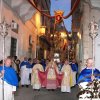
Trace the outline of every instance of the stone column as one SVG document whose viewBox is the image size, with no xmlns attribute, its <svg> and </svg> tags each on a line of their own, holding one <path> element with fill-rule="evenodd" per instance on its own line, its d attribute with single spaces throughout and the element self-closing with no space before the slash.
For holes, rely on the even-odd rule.
<svg viewBox="0 0 100 100">
<path fill-rule="evenodd" d="M 89 24 L 91 19 L 90 12 L 91 14 L 91 9 L 88 3 L 84 3 L 84 5 L 83 10 L 84 8 L 83 12 L 83 16 L 82 20 L 83 26 L 83 58 L 84 62 L 83 60 L 84 64 L 85 66 L 86 59 L 92 57 L 92 41 L 89 35 Z"/>
</svg>

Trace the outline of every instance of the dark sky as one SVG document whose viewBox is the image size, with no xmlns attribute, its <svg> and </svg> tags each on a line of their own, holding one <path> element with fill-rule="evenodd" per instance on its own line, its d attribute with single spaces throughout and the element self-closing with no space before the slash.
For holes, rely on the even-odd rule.
<svg viewBox="0 0 100 100">
<path fill-rule="evenodd" d="M 59 10 L 63 10 L 64 12 L 64 16 L 68 15 L 69 11 L 70 13 L 71 5 L 71 0 L 51 0 L 51 15 L 54 15 L 54 11 Z M 65 26 L 68 31 L 71 31 L 71 17 L 67 18 L 69 19 L 64 19 Z"/>
</svg>

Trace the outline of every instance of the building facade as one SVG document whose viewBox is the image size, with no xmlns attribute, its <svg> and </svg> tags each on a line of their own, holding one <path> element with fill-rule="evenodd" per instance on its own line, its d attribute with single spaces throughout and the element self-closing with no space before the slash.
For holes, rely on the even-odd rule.
<svg viewBox="0 0 100 100">
<path fill-rule="evenodd" d="M 28 25 L 34 29 L 32 32 L 31 29 L 27 27 L 26 23 L 25 25 L 26 19 L 28 20 L 29 17 L 27 15 L 25 18 L 25 14 L 27 13 L 23 13 L 23 15 L 21 11 L 23 9 L 21 4 L 20 6 L 20 10 L 17 9 L 19 11 L 15 11 L 17 10 L 12 7 L 16 7 L 12 4 L 16 4 L 12 2 L 14 1 L 12 0 L 9 4 L 9 2 L 5 0 L 2 5 L 3 8 L 1 9 L 0 10 L 1 15 L 2 19 L 0 19 L 1 21 L 2 22 L 5 17 L 5 20 L 7 23 L 8 24 L 11 26 L 8 31 L 8 34 L 5 39 L 5 57 L 10 56 L 18 56 L 19 59 L 21 59 L 25 56 L 35 58 L 36 56 L 36 38 L 37 40 L 36 33 L 36 27 L 30 24 Z M 0 47 L 1 45 L 0 52 L 0 58 L 1 60 L 3 56 L 3 52 L 2 54 L 3 50 L 2 51 L 3 43 L 3 39 L 1 35 L 0 36 Z M 33 14 L 31 11 L 30 13 L 32 13 L 32 15 L 30 15 L 32 18 Z M 30 45 L 32 46 L 30 51 Z M 33 11 L 35 10 L 33 9 L 32 9 Z M 15 3 L 17 4 L 17 2 Z M 17 5 L 15 6 L 17 7 Z"/>
<path fill-rule="evenodd" d="M 85 66 L 86 59 L 89 58 L 93 58 L 93 46 L 92 39 L 89 34 L 90 33 L 89 29 L 89 25 L 90 23 L 93 19 L 94 18 L 95 18 L 95 22 L 97 22 L 98 26 L 100 23 L 100 6 L 97 4 L 100 4 L 100 1 L 96 0 L 95 1 L 95 2 L 92 0 L 84 0 L 80 1 L 79 9 L 80 13 L 79 12 L 80 18 L 80 22 L 79 29 L 76 31 L 80 33 L 78 34 L 81 34 L 81 39 L 78 39 L 77 48 L 76 47 L 77 51 L 76 53 L 77 53 L 76 59 L 77 57 L 80 62 L 80 60 L 82 61 L 82 65 Z M 100 48 L 100 27 L 99 27 L 98 32 L 98 34 L 95 40 L 95 49 L 94 47 L 95 51 L 94 49 L 95 53 L 94 51 L 95 59 L 95 67 L 99 69 L 100 69 L 99 65 L 100 53 L 99 54 Z M 80 68 L 82 69 L 85 67 Z"/>
<path fill-rule="evenodd" d="M 37 8 L 41 10 L 40 15 L 40 23 L 41 21 L 40 25 L 37 25 L 38 29 L 38 35 L 37 50 L 37 58 L 40 59 L 48 59 L 48 58 L 50 55 L 50 47 L 51 47 L 49 39 L 50 34 L 50 30 L 51 24 L 50 25 L 51 21 L 50 23 L 50 18 L 46 16 L 41 13 L 42 12 L 48 15 L 50 15 L 50 7 L 51 3 L 50 0 L 45 1 L 47 0 L 33 0 Z M 42 33 L 41 30 L 43 28 L 45 28 L 45 33 Z"/>
</svg>

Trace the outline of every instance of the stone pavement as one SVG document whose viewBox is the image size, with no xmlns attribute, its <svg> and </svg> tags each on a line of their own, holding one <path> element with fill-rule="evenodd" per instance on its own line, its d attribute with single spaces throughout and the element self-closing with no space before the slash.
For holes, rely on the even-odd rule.
<svg viewBox="0 0 100 100">
<path fill-rule="evenodd" d="M 24 88 L 20 87 L 19 88 L 16 93 L 15 96 L 15 100 L 78 100 L 76 96 L 78 92 L 79 91 L 77 87 L 73 87 L 71 90 L 71 93 L 61 93 L 60 89 L 58 89 L 54 91 L 49 91 L 43 88 L 39 91 L 35 91 L 31 89 L 33 88 L 30 86 L 29 88 L 23 87 Z"/>
</svg>

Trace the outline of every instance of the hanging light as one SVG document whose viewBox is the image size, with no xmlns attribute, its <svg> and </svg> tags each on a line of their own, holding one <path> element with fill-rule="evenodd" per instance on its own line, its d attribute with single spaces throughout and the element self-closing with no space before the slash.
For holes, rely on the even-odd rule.
<svg viewBox="0 0 100 100">
<path fill-rule="evenodd" d="M 81 35 L 78 31 L 77 35 L 79 39 L 81 39 Z"/>
<path fill-rule="evenodd" d="M 40 29 L 40 35 L 45 35 L 46 30 L 46 26 L 41 26 Z"/>
<path fill-rule="evenodd" d="M 67 36 L 66 32 L 60 32 L 61 34 L 61 38 L 66 38 Z"/>
<path fill-rule="evenodd" d="M 50 37 L 53 37 L 53 34 L 51 34 Z"/>
<path fill-rule="evenodd" d="M 71 37 L 72 37 L 72 33 L 69 33 L 68 36 Z"/>
</svg>

